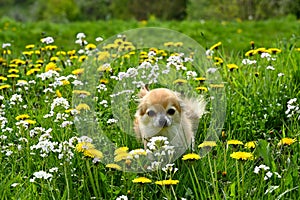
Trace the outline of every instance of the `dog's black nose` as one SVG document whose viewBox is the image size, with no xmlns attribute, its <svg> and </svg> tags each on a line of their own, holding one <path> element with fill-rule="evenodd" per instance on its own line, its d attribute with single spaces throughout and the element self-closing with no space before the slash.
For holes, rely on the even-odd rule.
<svg viewBox="0 0 300 200">
<path fill-rule="evenodd" d="M 167 120 L 164 118 L 160 118 L 159 121 L 159 126 L 162 127 L 166 127 L 167 125 Z"/>
</svg>

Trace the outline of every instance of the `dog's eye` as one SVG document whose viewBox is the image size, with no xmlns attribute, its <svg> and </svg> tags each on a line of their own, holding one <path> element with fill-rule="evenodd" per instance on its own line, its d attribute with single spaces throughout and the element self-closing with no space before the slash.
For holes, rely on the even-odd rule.
<svg viewBox="0 0 300 200">
<path fill-rule="evenodd" d="M 169 110 L 168 108 L 167 114 L 172 115 L 176 114 L 175 113 L 175 109 L 171 108 Z"/>
<path fill-rule="evenodd" d="M 156 114 L 153 110 L 149 110 L 147 113 L 149 117 L 152 117 L 156 115 Z"/>
</svg>

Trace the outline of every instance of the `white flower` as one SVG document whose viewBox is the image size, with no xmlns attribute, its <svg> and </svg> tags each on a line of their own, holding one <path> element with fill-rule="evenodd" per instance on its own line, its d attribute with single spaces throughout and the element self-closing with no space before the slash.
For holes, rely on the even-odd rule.
<svg viewBox="0 0 300 200">
<path fill-rule="evenodd" d="M 107 123 L 109 124 L 116 123 L 119 121 L 116 119 L 111 118 L 113 119 L 108 119 Z"/>
<path fill-rule="evenodd" d="M 265 192 L 265 194 L 271 193 L 278 188 L 280 187 L 278 186 L 270 186 Z"/>
<path fill-rule="evenodd" d="M 247 65 L 247 64 L 250 65 L 255 64 L 258 62 L 256 60 L 244 59 L 242 60 L 242 64 Z"/>
<path fill-rule="evenodd" d="M 15 187 L 21 183 L 13 183 L 12 182 L 11 187 Z"/>
<path fill-rule="evenodd" d="M 284 76 L 284 73 L 280 73 L 279 72 L 278 77 Z"/>
<path fill-rule="evenodd" d="M 42 38 L 41 41 L 43 43 L 50 44 L 54 42 L 54 39 L 51 37 L 45 37 L 47 38 Z"/>
<path fill-rule="evenodd" d="M 282 177 L 278 172 L 274 172 L 274 173 L 278 178 L 282 178 Z"/>
<path fill-rule="evenodd" d="M 122 195 L 118 197 L 117 196 L 116 200 L 128 200 L 128 197 L 124 195 Z"/>
<path fill-rule="evenodd" d="M 53 70 L 50 70 L 44 73 L 38 74 L 37 77 L 42 79 L 42 81 L 43 81 L 50 78 L 57 76 L 59 76 L 59 73 L 58 72 Z"/>
<path fill-rule="evenodd" d="M 269 171 L 268 171 L 264 177 L 264 180 L 267 180 L 272 177 L 273 173 Z"/>
<path fill-rule="evenodd" d="M 219 70 L 216 68 L 208 68 L 206 72 L 209 73 L 214 73 Z"/>
<path fill-rule="evenodd" d="M 98 43 L 99 42 L 103 41 L 103 38 L 102 37 L 98 37 L 95 39 Z"/>
<path fill-rule="evenodd" d="M 50 179 L 50 181 L 53 175 L 44 171 L 37 171 L 39 172 L 34 172 L 34 174 L 32 174 L 36 177 L 34 178 L 42 179 L 46 179 L 44 180 Z"/>
<path fill-rule="evenodd" d="M 56 167 L 54 167 L 50 169 L 49 168 L 49 172 L 54 173 L 52 172 L 57 172 L 58 170 L 58 168 Z"/>
<path fill-rule="evenodd" d="M 86 37 L 86 35 L 85 34 L 81 32 L 82 33 L 78 33 L 76 36 L 77 39 L 82 39 Z"/>
<path fill-rule="evenodd" d="M 261 169 L 257 166 L 255 166 L 254 171 L 254 173 L 258 174 L 260 170 Z"/>
<path fill-rule="evenodd" d="M 215 51 L 209 49 L 205 51 L 207 52 L 206 53 L 205 52 L 206 56 L 213 56 L 214 52 Z"/>
<path fill-rule="evenodd" d="M 263 52 L 261 55 L 261 58 L 270 58 L 272 56 L 268 53 Z"/>
<path fill-rule="evenodd" d="M 267 68 L 265 69 L 272 70 L 274 71 L 276 69 L 272 66 L 267 66 Z"/>
<path fill-rule="evenodd" d="M 294 99 L 291 99 L 286 103 L 290 105 L 291 104 L 295 103 L 297 100 L 297 98 L 292 98 Z"/>
<path fill-rule="evenodd" d="M 2 46 L 3 49 L 7 47 L 10 47 L 11 45 L 11 43 L 3 43 Z"/>
</svg>

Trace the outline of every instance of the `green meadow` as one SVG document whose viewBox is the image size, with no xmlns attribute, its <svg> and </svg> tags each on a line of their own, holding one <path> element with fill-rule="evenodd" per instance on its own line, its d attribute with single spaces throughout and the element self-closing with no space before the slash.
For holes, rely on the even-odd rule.
<svg viewBox="0 0 300 200">
<path fill-rule="evenodd" d="M 119 20 L 58 24 L 47 22 L 23 23 L 4 18 L 0 20 L 0 150 L 0 199 L 179 199 L 295 199 L 299 198 L 300 148 L 300 21 L 290 17 L 262 21 L 160 21 L 153 19 L 146 21 L 123 21 Z M 181 76 L 174 76 L 170 83 L 171 87 L 184 92 L 187 85 L 195 94 L 204 96 L 208 101 L 207 112 L 200 120 L 198 130 L 195 134 L 195 149 L 189 149 L 177 159 L 163 166 L 156 163 L 139 164 L 151 154 L 151 150 L 146 151 L 140 142 L 130 135 L 133 131 L 130 126 L 125 132 L 120 126 L 126 119 L 127 110 L 132 120 L 137 107 L 136 96 L 140 88 L 134 88 L 129 100 L 124 101 L 124 117 L 118 118 L 114 116 L 115 102 L 113 98 L 115 88 L 121 80 L 120 76 L 126 74 L 144 64 L 148 66 L 171 66 L 172 72 Z M 135 44 L 122 35 L 108 44 L 103 45 L 108 38 L 133 28 L 162 27 L 180 32 L 195 40 L 203 47 L 203 54 L 211 64 L 211 69 L 217 70 L 223 80 L 217 84 L 212 84 L 205 75 L 195 70 L 192 64 L 193 54 L 186 55 L 181 52 L 185 44 L 180 41 L 165 41 L 164 46 L 173 47 L 171 52 L 154 46 L 149 49 L 136 49 Z M 224 123 L 218 133 L 218 137 L 206 138 L 206 133 L 213 118 L 211 103 L 214 91 L 221 91 L 225 93 Z M 113 158 L 109 159 L 105 148 L 89 137 L 89 132 L 94 130 L 93 123 L 86 121 L 94 115 L 103 134 L 117 146 L 112 153 Z M 87 69 L 82 67 L 91 63 L 96 67 L 89 72 L 95 72 L 98 78 L 89 92 L 83 85 L 89 80 Z M 168 145 L 165 141 L 158 139 L 157 147 L 162 155 L 172 155 L 172 151 L 165 150 Z M 150 83 L 150 88 L 160 87 L 149 78 L 145 84 Z M 139 173 L 130 172 L 135 166 L 145 170 Z M 176 58 L 177 62 L 171 62 L 169 58 Z M 209 152 L 202 157 L 201 151 Z M 122 105 L 118 111 L 123 112 Z M 90 100 L 96 104 L 89 104 Z"/>
</svg>

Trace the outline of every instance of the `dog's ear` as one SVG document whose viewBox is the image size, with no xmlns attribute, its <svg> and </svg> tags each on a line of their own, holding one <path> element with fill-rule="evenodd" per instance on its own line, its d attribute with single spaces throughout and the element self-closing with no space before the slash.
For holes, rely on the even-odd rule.
<svg viewBox="0 0 300 200">
<path fill-rule="evenodd" d="M 148 85 L 145 85 L 145 86 L 141 88 L 140 92 L 138 93 L 138 97 L 141 98 L 143 98 L 149 91 Z"/>
</svg>

